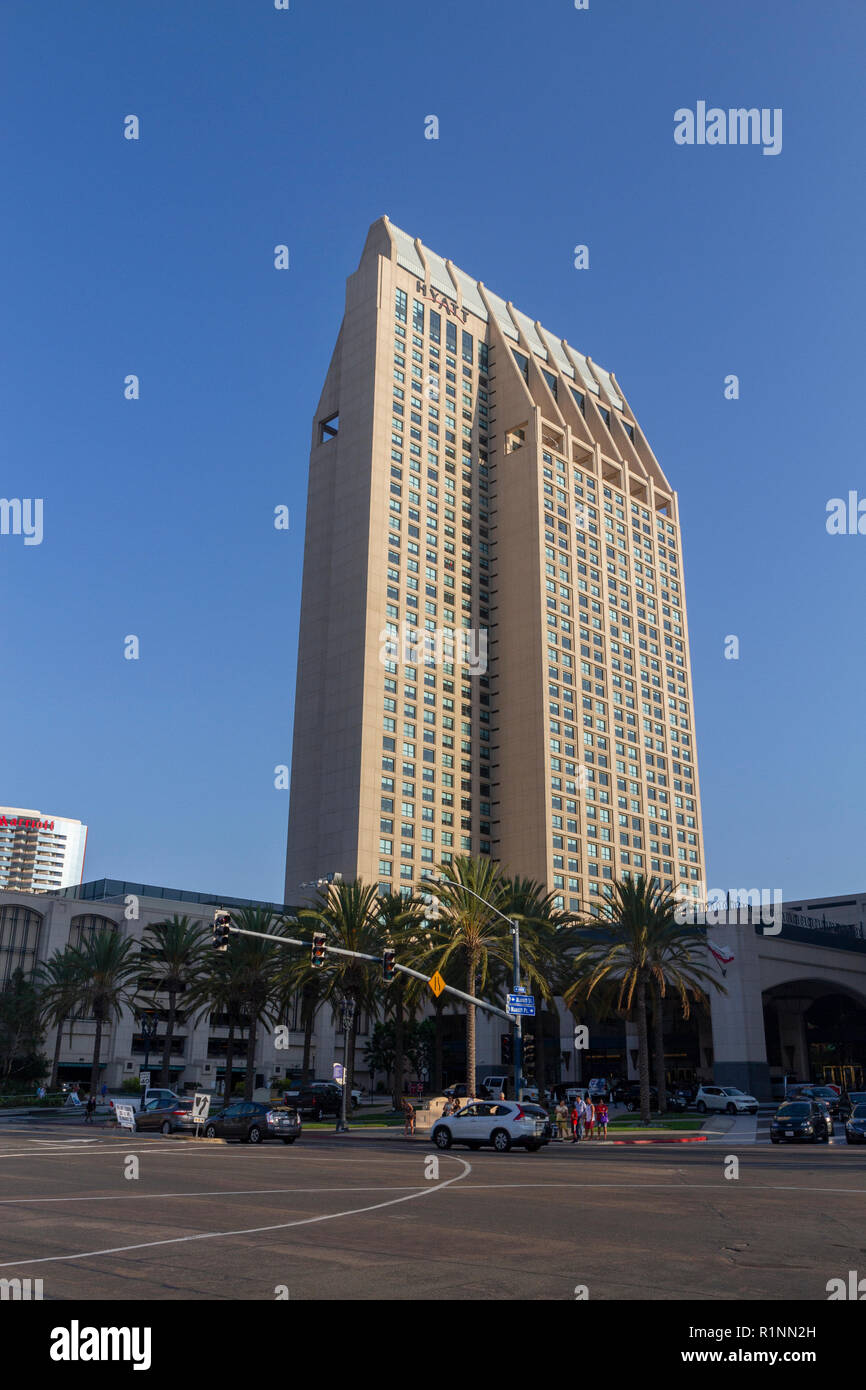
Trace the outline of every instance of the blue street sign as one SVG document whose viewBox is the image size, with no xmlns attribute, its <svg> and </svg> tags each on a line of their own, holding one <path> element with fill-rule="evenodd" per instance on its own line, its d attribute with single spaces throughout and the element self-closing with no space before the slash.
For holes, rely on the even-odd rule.
<svg viewBox="0 0 866 1390">
<path fill-rule="evenodd" d="M 525 993 L 509 993 L 507 999 L 507 1013 L 514 1015 L 524 1015 L 535 1016 L 535 1002 L 534 997 Z"/>
</svg>

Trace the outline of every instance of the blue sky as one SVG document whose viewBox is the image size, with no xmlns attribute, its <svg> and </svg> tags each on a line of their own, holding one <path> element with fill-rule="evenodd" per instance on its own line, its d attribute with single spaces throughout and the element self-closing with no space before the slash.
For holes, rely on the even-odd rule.
<svg viewBox="0 0 866 1390">
<path fill-rule="evenodd" d="M 290 759 L 309 427 L 342 313 L 345 277 L 356 267 L 369 223 L 383 213 L 615 373 L 680 499 L 709 881 L 712 886 L 781 886 L 786 898 L 866 888 L 863 839 L 866 536 L 826 534 L 826 501 L 866 487 L 858 414 L 862 393 L 864 196 L 861 172 L 863 5 L 843 0 L 734 0 L 713 7 L 688 0 L 594 0 L 580 13 L 569 0 L 451 0 L 427 5 L 296 0 L 282 13 L 268 0 L 92 0 L 87 6 L 7 0 L 0 13 L 4 201 L 0 218 L 6 329 L 2 345 L 0 496 L 44 499 L 44 542 L 0 535 L 1 802 L 83 818 L 90 827 L 85 878 L 108 876 L 281 900 L 288 793 L 273 788 L 273 767 Z M 677 147 L 673 112 L 697 104 L 783 108 L 783 149 L 775 158 L 754 147 Z M 273 270 L 275 244 L 289 244 L 291 270 Z M 123 400 L 126 374 L 139 374 L 141 399 Z M 125 635 L 140 637 L 140 661 L 123 660 Z M 290 507 L 290 531 L 273 530 L 273 508 Z M 590 246 L 590 269 L 573 269 L 575 244 Z M 723 399 L 726 374 L 739 375 L 740 400 Z M 740 637 L 740 660 L 724 660 L 725 635 Z M 142 122 L 137 143 L 122 138 L 128 113 Z M 440 117 L 440 140 L 423 139 L 426 115 Z"/>
</svg>

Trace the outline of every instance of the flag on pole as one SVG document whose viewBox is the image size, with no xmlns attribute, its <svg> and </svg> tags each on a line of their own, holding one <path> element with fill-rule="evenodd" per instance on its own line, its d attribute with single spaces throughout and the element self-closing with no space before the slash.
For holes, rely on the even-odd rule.
<svg viewBox="0 0 866 1390">
<path fill-rule="evenodd" d="M 725 967 L 735 959 L 734 955 L 725 948 L 717 945 L 707 939 L 707 944 L 708 948 L 720 966 L 723 977 L 726 976 L 726 972 Z"/>
</svg>

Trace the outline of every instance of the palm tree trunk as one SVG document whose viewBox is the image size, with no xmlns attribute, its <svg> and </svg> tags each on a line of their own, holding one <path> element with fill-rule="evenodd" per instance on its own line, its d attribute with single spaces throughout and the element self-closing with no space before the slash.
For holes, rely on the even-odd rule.
<svg viewBox="0 0 866 1390">
<path fill-rule="evenodd" d="M 653 982 L 653 1020 L 656 1084 L 658 1096 L 658 1109 L 660 1114 L 665 1114 L 667 1109 L 666 1100 L 666 1089 L 664 1035 L 663 1002 L 658 981 Z"/>
<path fill-rule="evenodd" d="M 304 1024 L 304 1037 L 301 1084 L 306 1085 L 310 1079 L 310 1067 L 311 1049 L 313 1028 L 316 1010 L 316 1003 L 314 991 L 305 986 L 302 996 L 302 1005 Z"/>
<path fill-rule="evenodd" d="M 62 1045 L 62 1030 L 65 1019 L 59 1019 L 57 1023 L 57 1032 L 54 1051 L 53 1062 L 49 1087 L 50 1092 L 56 1091 L 58 1085 L 59 1061 Z"/>
<path fill-rule="evenodd" d="M 466 1082 L 470 1096 L 474 1096 L 476 1087 L 476 1016 L 474 1004 L 466 1003 Z M 470 953 L 467 969 L 467 994 L 475 995 L 476 964 L 474 953 Z"/>
<path fill-rule="evenodd" d="M 532 1020 L 533 1031 L 535 1046 L 535 1082 L 539 1090 L 539 1096 L 541 1097 L 545 1087 L 545 1069 L 543 1019 L 540 1007 Z"/>
<path fill-rule="evenodd" d="M 171 1048 L 176 1014 L 176 991 L 169 990 L 169 1005 L 167 1023 L 164 1045 L 162 1065 L 160 1080 L 160 1085 L 164 1087 L 170 1087 Z"/>
<path fill-rule="evenodd" d="M 435 1022 L 433 1072 L 433 1086 L 434 1094 L 438 1094 L 442 1090 L 443 1080 L 443 1006 L 438 999 L 435 1005 Z"/>
<path fill-rule="evenodd" d="M 97 1094 L 98 1086 L 100 1055 L 103 1022 L 101 1018 L 97 1016 L 96 1021 L 96 1029 L 94 1039 L 94 1046 L 90 1082 L 90 1093 L 95 1096 Z"/>
<path fill-rule="evenodd" d="M 392 1100 L 395 1112 L 401 1108 L 403 1094 L 404 1060 L 404 1011 L 403 988 L 402 984 L 397 984 L 395 988 L 394 1021 L 394 1052 Z"/>
<path fill-rule="evenodd" d="M 254 1004 L 251 1008 L 251 1016 L 248 1030 L 246 1067 L 244 1085 L 244 1098 L 247 1102 L 253 1099 L 255 1063 L 255 1050 L 257 1038 L 257 1028 L 258 1020 L 255 1013 Z"/>
<path fill-rule="evenodd" d="M 641 974 L 636 987 L 637 1001 L 637 1022 L 639 1053 L 639 1069 L 641 1116 L 645 1124 L 650 1122 L 650 1083 L 646 983 L 645 978 Z"/>
<path fill-rule="evenodd" d="M 235 1026 L 233 1020 L 229 1024 L 229 1029 L 226 1048 L 226 1065 L 224 1083 L 224 1105 L 229 1105 L 231 1101 L 233 1060 L 234 1052 L 234 1034 Z"/>
</svg>

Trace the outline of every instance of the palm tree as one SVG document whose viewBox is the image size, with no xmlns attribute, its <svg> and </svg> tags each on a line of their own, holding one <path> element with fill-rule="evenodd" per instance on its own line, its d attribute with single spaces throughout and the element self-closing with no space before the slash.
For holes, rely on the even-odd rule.
<svg viewBox="0 0 866 1390">
<path fill-rule="evenodd" d="M 175 915 L 163 921 L 149 924 L 145 928 L 141 947 L 142 987 L 149 981 L 154 992 L 165 991 L 168 995 L 168 1008 L 160 1084 L 167 1087 L 170 1083 L 171 1049 L 176 1020 L 178 995 L 194 988 L 204 975 L 206 968 L 203 950 L 206 934 L 202 926 L 185 915 Z M 155 999 L 151 1002 L 154 1008 L 160 1007 Z"/>
<path fill-rule="evenodd" d="M 424 912 L 423 902 L 413 897 L 404 898 L 398 893 L 391 893 L 380 898 L 379 923 L 382 930 L 384 946 L 393 948 L 403 956 L 402 963 L 409 964 Z M 405 1015 L 407 1003 L 411 1009 L 414 996 L 409 994 L 407 988 L 408 976 L 397 970 L 394 979 L 386 989 L 386 1009 L 389 1003 L 394 1015 L 394 1049 L 392 1077 L 392 1100 L 395 1111 L 401 1109 L 405 1066 Z"/>
<path fill-rule="evenodd" d="M 137 942 L 112 929 L 106 929 L 94 933 L 82 947 L 72 948 L 81 974 L 80 1000 L 86 1012 L 94 1019 L 96 1024 L 90 1082 L 90 1093 L 95 1096 L 98 1087 L 101 1043 L 104 1026 L 113 1018 L 119 1018 L 124 1007 L 133 1006 L 140 976 L 140 961 Z"/>
<path fill-rule="evenodd" d="M 67 946 L 62 950 L 58 950 L 47 960 L 39 964 L 34 971 L 34 980 L 40 993 L 42 1015 L 45 1021 L 57 1027 L 52 1069 L 48 1089 L 53 1092 L 57 1089 L 63 1025 L 75 1012 L 82 1002 L 82 981 L 80 957 L 74 948 Z"/>
<path fill-rule="evenodd" d="M 438 916 L 432 916 L 430 908 L 424 908 L 424 917 L 405 939 L 406 954 L 403 963 L 426 973 L 429 978 L 438 971 L 449 986 L 459 987 L 457 972 L 459 962 L 456 955 L 445 961 L 444 956 L 451 939 L 450 931 L 444 930 Z M 431 1082 L 434 1093 L 441 1092 L 443 1085 L 443 1015 L 446 1007 L 457 1007 L 457 999 L 453 996 L 442 993 L 432 999 L 434 1011 L 434 1035 Z M 406 996 L 407 1007 L 414 1011 L 431 1001 L 428 981 L 407 977 Z M 421 886 L 423 891 L 428 891 L 426 880 Z"/>
<path fill-rule="evenodd" d="M 663 1011 L 665 995 L 669 989 L 677 996 L 683 1017 L 688 1018 L 693 1001 L 700 1004 L 708 1002 L 707 983 L 720 992 L 726 993 L 725 987 L 706 963 L 706 929 L 698 926 L 682 924 L 673 919 L 653 934 L 651 949 L 654 1048 L 657 1092 L 660 1112 L 666 1112 L 666 1080 L 664 1056 L 664 1028 Z"/>
<path fill-rule="evenodd" d="M 239 946 L 242 939 L 233 933 L 229 938 L 227 949 L 223 952 L 216 952 L 207 969 L 207 973 L 194 989 L 192 995 L 186 1002 L 189 1009 L 225 1017 L 228 1028 L 226 1047 L 223 1098 L 225 1106 L 231 1102 L 233 1083 L 233 1069 L 236 1033 L 245 1025 L 244 995 L 246 964 Z"/>
<path fill-rule="evenodd" d="M 242 1007 L 247 1019 L 247 1055 L 243 1097 L 248 1101 L 253 1099 L 256 1045 L 259 1023 L 273 1023 L 279 1009 L 282 960 L 277 948 L 258 937 L 236 936 L 236 951 Z M 275 936 L 281 935 L 282 923 L 275 913 L 267 909 L 245 908 L 231 914 L 234 925 L 245 930 Z"/>
<path fill-rule="evenodd" d="M 312 1040 L 316 1016 L 323 1001 L 322 976 L 320 969 L 313 966 L 308 953 L 299 954 L 283 952 L 282 966 L 279 971 L 281 1013 L 287 1014 L 294 996 L 300 993 L 300 1018 L 304 1034 L 301 1079 L 302 1086 L 310 1081 Z M 282 919 L 290 934 L 295 936 L 297 927 L 304 924 L 304 910 L 295 918 Z"/>
<path fill-rule="evenodd" d="M 577 933 L 582 942 L 573 960 L 573 969 L 587 980 L 579 978 L 566 989 L 565 1000 L 569 1005 L 584 992 L 587 998 L 604 981 L 617 984 L 617 1006 L 634 1013 L 638 1035 L 641 1117 L 646 1124 L 650 1118 L 650 1088 L 647 1001 L 647 985 L 652 977 L 658 978 L 658 965 L 653 956 L 663 935 L 675 922 L 676 901 L 669 889 L 664 889 L 658 879 L 642 875 L 613 883 L 610 897 L 592 906 L 587 924 Z"/>
<path fill-rule="evenodd" d="M 425 886 L 438 901 L 444 929 L 449 937 L 441 959 L 446 966 L 456 954 L 465 966 L 465 991 L 473 996 L 483 987 L 496 964 L 507 965 L 512 958 L 511 934 L 507 925 L 488 904 L 502 913 L 506 911 L 508 900 L 506 883 L 497 864 L 490 859 L 460 856 L 441 870 L 439 879 L 425 881 Z M 473 1091 L 476 1083 L 476 1005 L 466 1002 L 466 1083 Z"/>
<path fill-rule="evenodd" d="M 381 903 L 376 885 L 367 885 L 357 879 L 350 882 L 332 883 L 320 889 L 315 905 L 299 912 L 299 918 L 325 933 L 327 945 L 380 957 L 382 951 L 383 931 L 380 919 Z M 321 972 L 323 999 L 329 1001 L 336 1015 L 340 999 L 353 1003 L 355 1021 L 346 1038 L 346 1064 L 344 1087 L 353 1085 L 357 1020 L 363 1007 L 372 1013 L 377 1010 L 378 1001 L 370 970 L 363 961 L 350 957 L 326 954 L 324 965 L 315 968 Z"/>
</svg>

